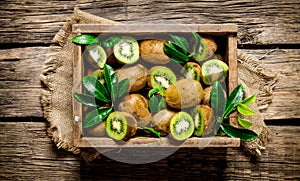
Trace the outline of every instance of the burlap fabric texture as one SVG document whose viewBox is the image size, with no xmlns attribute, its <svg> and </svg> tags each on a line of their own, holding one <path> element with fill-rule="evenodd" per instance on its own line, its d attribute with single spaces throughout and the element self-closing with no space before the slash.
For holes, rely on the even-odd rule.
<svg viewBox="0 0 300 181">
<path fill-rule="evenodd" d="M 94 149 L 82 149 L 75 147 L 73 143 L 72 114 L 72 67 L 73 55 L 72 44 L 69 35 L 72 33 L 72 24 L 116 24 L 116 22 L 99 17 L 82 11 L 77 8 L 75 8 L 73 16 L 65 23 L 63 27 L 56 35 L 53 40 L 60 45 L 50 47 L 51 52 L 46 59 L 41 77 L 42 82 L 47 86 L 47 89 L 43 90 L 41 94 L 41 101 L 43 108 L 45 118 L 49 121 L 51 126 L 48 130 L 49 134 L 58 148 L 62 148 L 75 154 L 80 154 L 85 160 L 90 161 L 99 156 L 99 153 Z M 259 136 L 259 138 L 251 142 L 247 142 L 243 143 L 244 147 L 254 155 L 260 155 L 262 150 L 265 148 L 270 132 L 264 122 L 259 110 L 267 108 L 272 99 L 272 90 L 276 82 L 276 76 L 266 73 L 266 70 L 262 68 L 259 61 L 254 57 L 239 51 L 238 54 L 238 70 L 239 82 L 243 84 L 247 95 L 257 94 L 257 102 L 251 108 L 257 113 L 250 118 L 253 123 L 250 129 L 254 130 Z"/>
</svg>

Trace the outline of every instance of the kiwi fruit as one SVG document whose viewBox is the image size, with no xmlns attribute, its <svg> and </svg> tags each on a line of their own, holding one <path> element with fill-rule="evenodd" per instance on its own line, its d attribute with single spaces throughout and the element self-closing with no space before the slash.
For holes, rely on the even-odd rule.
<svg viewBox="0 0 300 181">
<path fill-rule="evenodd" d="M 213 38 L 206 36 L 205 37 L 201 37 L 200 44 L 198 51 L 193 57 L 197 62 L 201 62 L 208 59 L 213 56 L 217 49 L 217 45 Z"/>
<path fill-rule="evenodd" d="M 121 140 L 125 141 L 129 138 L 135 135 L 137 128 L 137 122 L 135 118 L 130 113 L 122 112 L 111 112 L 106 121 L 106 132 L 108 136 L 116 140 Z"/>
<path fill-rule="evenodd" d="M 161 40 L 142 40 L 140 44 L 140 53 L 143 60 L 149 63 L 156 64 L 166 64 L 170 61 L 169 57 L 165 54 L 163 49 L 164 45 L 164 43 L 167 43 L 167 41 Z"/>
<path fill-rule="evenodd" d="M 198 81 L 200 81 L 201 73 L 202 70 L 200 65 L 198 63 L 192 62 L 187 62 L 182 68 L 181 70 L 181 74 L 187 79 L 192 79 Z"/>
<path fill-rule="evenodd" d="M 147 80 L 148 69 L 143 66 L 144 65 L 138 64 L 137 65 L 129 67 L 121 68 L 116 70 L 118 77 L 119 81 L 121 81 L 126 78 L 130 78 L 129 88 L 129 92 L 133 92 L 138 91 L 145 87 Z"/>
<path fill-rule="evenodd" d="M 105 50 L 99 45 L 97 44 L 90 44 L 92 45 L 88 45 L 85 50 L 86 52 L 86 56 L 89 63 L 95 67 L 102 68 L 103 68 L 105 63 L 106 63 L 107 57 Z"/>
<path fill-rule="evenodd" d="M 151 121 L 151 114 L 148 109 L 148 101 L 146 98 L 139 94 L 130 94 L 125 97 L 124 97 L 123 101 L 120 102 L 118 108 L 120 111 L 127 112 L 133 115 L 137 119 L 137 123 L 139 127 L 143 127 L 148 125 Z"/>
<path fill-rule="evenodd" d="M 193 133 L 195 128 L 193 119 L 188 113 L 184 112 L 176 112 L 178 113 L 174 114 L 170 121 L 170 133 L 173 139 L 174 138 L 176 140 L 181 141 L 186 139 L 190 137 Z"/>
<path fill-rule="evenodd" d="M 208 85 L 212 85 L 217 80 L 221 82 L 224 81 L 227 76 L 228 71 L 228 67 L 227 64 L 220 60 L 216 59 L 212 59 L 207 61 L 202 65 L 202 79 L 204 83 Z"/>
<path fill-rule="evenodd" d="M 165 100 L 168 105 L 174 108 L 179 109 L 187 108 L 200 104 L 202 97 L 203 88 L 199 81 L 198 81 L 191 79 L 183 79 L 178 81 L 169 87 L 165 92 Z"/>
<path fill-rule="evenodd" d="M 115 58 L 121 63 L 124 64 L 132 64 L 138 61 L 139 57 L 139 45 L 137 41 L 137 40 L 132 37 L 128 36 L 122 36 L 122 39 L 116 44 L 114 46 L 113 50 Z"/>
<path fill-rule="evenodd" d="M 170 121 L 173 116 L 176 113 L 172 111 L 167 109 L 164 109 L 153 115 L 151 125 L 155 130 L 160 132 L 161 134 L 161 136 L 167 136 L 170 131 Z"/>
<path fill-rule="evenodd" d="M 165 90 L 171 85 L 175 83 L 177 78 L 176 77 L 176 76 L 172 70 L 166 67 L 162 66 L 153 66 L 149 71 L 148 77 L 147 78 L 147 82 L 150 88 L 157 88 Z"/>
<path fill-rule="evenodd" d="M 210 106 L 210 95 L 212 87 L 210 86 L 211 87 L 207 87 L 203 90 L 202 97 L 202 104 L 209 106 Z"/>
<path fill-rule="evenodd" d="M 213 131 L 214 123 L 214 116 L 212 108 L 208 107 L 210 106 L 202 105 L 198 105 L 191 111 L 191 115 L 194 121 L 195 125 L 194 135 L 197 136 L 201 136 L 204 134 L 206 135 L 212 132 Z"/>
<path fill-rule="evenodd" d="M 85 132 L 88 136 L 97 137 L 104 137 L 105 135 L 105 122 L 103 121 L 98 124 L 94 126 L 87 128 L 84 130 Z"/>
<path fill-rule="evenodd" d="M 96 70 L 90 74 L 90 75 L 94 77 L 98 80 L 103 84 L 105 83 L 104 74 L 104 69 L 100 69 Z"/>
</svg>

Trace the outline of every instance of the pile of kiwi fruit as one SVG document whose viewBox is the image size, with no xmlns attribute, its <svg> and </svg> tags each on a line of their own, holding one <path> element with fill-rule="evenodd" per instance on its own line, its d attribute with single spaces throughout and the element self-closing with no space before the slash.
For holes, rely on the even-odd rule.
<svg viewBox="0 0 300 181">
<path fill-rule="evenodd" d="M 99 124 L 84 130 L 85 136 L 100 137 L 108 136 L 116 140 L 121 140 L 125 141 L 136 136 L 150 136 L 141 130 L 146 127 L 151 128 L 160 133 L 161 136 L 169 136 L 175 140 L 181 141 L 193 136 L 200 137 L 212 133 L 215 123 L 214 113 L 210 105 L 210 93 L 212 84 L 217 80 L 221 82 L 225 80 L 228 72 L 228 65 L 222 60 L 225 53 L 224 48 L 218 51 L 219 42 L 216 37 L 201 36 L 200 46 L 185 64 L 180 64 L 173 61 L 164 53 L 164 44 L 168 44 L 168 40 L 156 39 L 152 38 L 140 40 L 133 35 L 121 36 L 122 39 L 111 48 L 106 48 L 99 45 L 90 45 L 85 48 L 85 66 L 88 70 L 86 74 L 94 76 L 103 83 L 103 67 L 105 63 L 111 65 L 116 71 L 120 81 L 126 78 L 131 78 L 127 92 L 129 93 L 121 99 L 107 118 Z M 157 88 L 164 91 L 164 97 L 167 107 L 154 114 L 149 111 L 148 104 L 149 100 L 148 93 L 152 88 Z"/>
</svg>

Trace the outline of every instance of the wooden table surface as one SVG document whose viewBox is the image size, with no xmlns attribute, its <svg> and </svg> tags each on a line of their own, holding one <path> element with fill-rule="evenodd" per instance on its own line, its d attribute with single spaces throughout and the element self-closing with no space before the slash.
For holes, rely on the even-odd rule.
<svg viewBox="0 0 300 181">
<path fill-rule="evenodd" d="M 0 101 L 0 180 L 80 180 L 88 180 L 92 179 L 105 180 L 116 178 L 135 180 L 153 180 L 162 179 L 181 180 L 185 179 L 232 180 L 280 180 L 287 179 L 300 180 L 300 123 L 300 74 L 300 38 L 299 34 L 300 26 L 300 1 L 296 0 L 283 1 L 279 0 L 268 0 L 264 1 L 256 0 L 187 1 L 171 0 L 164 1 L 156 0 L 134 0 L 94 1 L 90 0 L 78 1 L 46 1 L 42 0 L 28 1 L 3 0 L 0 5 Z M 42 71 L 45 58 L 49 52 L 49 45 L 53 44 L 52 38 L 72 13 L 76 4 L 81 10 L 110 19 L 126 23 L 140 22 L 165 23 L 235 23 L 239 25 L 238 42 L 238 49 L 258 57 L 264 66 L 277 73 L 278 77 L 278 82 L 275 88 L 273 101 L 263 113 L 265 121 L 274 133 L 261 158 L 257 159 L 240 148 L 234 148 L 180 149 L 172 155 L 157 162 L 140 165 L 133 165 L 117 162 L 104 156 L 92 163 L 87 164 L 76 155 L 57 149 L 47 134 L 48 122 L 44 119 L 40 102 L 40 92 L 43 87 L 39 78 Z"/>
</svg>

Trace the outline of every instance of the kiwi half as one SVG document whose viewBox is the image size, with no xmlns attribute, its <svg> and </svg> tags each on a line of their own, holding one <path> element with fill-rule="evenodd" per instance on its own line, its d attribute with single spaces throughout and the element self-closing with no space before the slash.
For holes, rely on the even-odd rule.
<svg viewBox="0 0 300 181">
<path fill-rule="evenodd" d="M 139 57 L 139 45 L 137 41 L 137 40 L 132 37 L 128 36 L 122 36 L 122 38 L 118 43 L 114 45 L 114 55 L 115 57 L 120 63 L 125 64 L 132 64 L 138 61 Z"/>
<path fill-rule="evenodd" d="M 227 64 L 220 60 L 216 59 L 212 59 L 207 61 L 202 65 L 202 79 L 204 83 L 208 85 L 212 85 L 217 80 L 221 82 L 224 81 L 227 76 L 228 70 L 228 68 Z"/>
<path fill-rule="evenodd" d="M 137 128 L 137 122 L 135 118 L 131 114 L 124 112 L 111 112 L 106 121 L 106 132 L 108 136 L 116 140 L 126 140 L 130 137 L 135 135 Z"/>
<path fill-rule="evenodd" d="M 95 44 L 91 44 L 86 47 L 86 50 L 87 54 L 86 54 L 88 62 L 92 65 L 99 68 L 103 68 L 105 63 L 106 63 L 107 57 L 105 50 L 99 45 Z"/>
<path fill-rule="evenodd" d="M 182 75 L 186 78 L 189 79 L 193 79 L 199 81 L 200 81 L 201 74 L 202 70 L 200 65 L 197 63 L 191 62 L 187 62 L 183 67 L 181 70 Z"/>
<path fill-rule="evenodd" d="M 201 37 L 200 44 L 198 51 L 193 57 L 197 62 L 201 62 L 208 59 L 213 56 L 217 49 L 217 45 L 213 38 L 206 36 L 205 37 Z"/>
<path fill-rule="evenodd" d="M 201 110 L 199 106 L 197 106 L 191 111 L 191 115 L 194 121 L 195 126 L 194 135 L 197 136 L 202 136 L 204 132 L 205 124 L 204 118 Z"/>
<path fill-rule="evenodd" d="M 175 114 L 174 115 L 171 119 L 170 124 L 170 133 L 173 139 L 180 141 L 184 140 L 188 138 L 193 134 L 195 126 L 194 127 L 194 122 L 192 118 L 188 113 L 184 112 L 179 112 Z"/>
<path fill-rule="evenodd" d="M 176 76 L 172 70 L 166 67 L 162 66 L 155 66 L 151 68 L 148 75 L 147 80 L 148 85 L 152 88 L 157 88 L 166 90 L 168 87 L 176 82 Z"/>
</svg>

